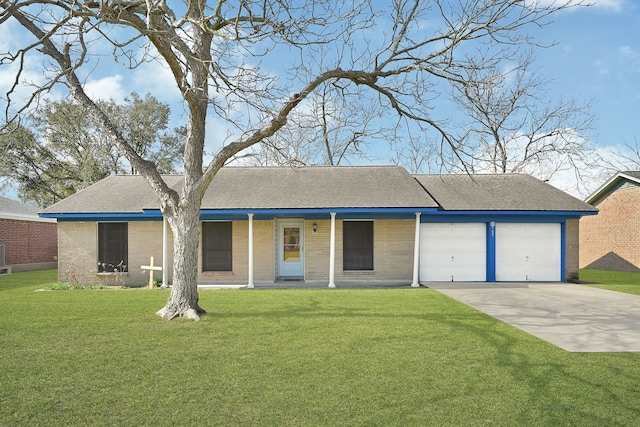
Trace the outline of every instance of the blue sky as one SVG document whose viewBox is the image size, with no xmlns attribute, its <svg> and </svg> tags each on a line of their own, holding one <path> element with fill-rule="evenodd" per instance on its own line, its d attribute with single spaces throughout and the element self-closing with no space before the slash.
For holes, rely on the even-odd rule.
<svg viewBox="0 0 640 427">
<path fill-rule="evenodd" d="M 554 22 L 534 33 L 542 43 L 555 45 L 539 51 L 536 63 L 541 74 L 552 80 L 551 89 L 558 96 L 592 102 L 596 119 L 592 133 L 588 136 L 605 154 L 610 150 L 621 150 L 625 143 L 633 143 L 635 138 L 640 139 L 640 4 L 637 0 L 591 0 L 592 6 L 562 11 L 553 17 Z M 141 94 L 149 92 L 162 101 L 173 105 L 180 100 L 169 72 L 146 66 L 131 73 L 126 74 L 106 68 L 94 68 L 87 80 L 87 92 L 95 97 L 121 99 L 134 90 Z M 0 52 L 14 40 L 17 31 L 9 22 L 0 26 Z M 209 127 L 208 141 L 224 140 L 225 127 L 212 120 Z M 6 70 L 0 69 L 0 90 L 6 92 L 7 77 Z M 559 177 L 559 182 L 551 182 L 567 190 L 571 185 L 560 181 L 572 177 Z M 181 120 L 179 107 L 173 107 L 176 124 Z M 383 153 L 378 153 L 376 163 L 387 163 Z M 3 195 L 15 198 L 15 190 L 4 190 Z M 597 188 L 601 182 L 594 182 L 587 185 L 593 189 Z M 34 63 L 33 75 L 37 77 L 39 71 Z"/>
<path fill-rule="evenodd" d="M 595 0 L 593 6 L 565 11 L 555 16 L 554 23 L 541 31 L 540 38 L 546 42 L 556 41 L 557 45 L 539 52 L 540 71 L 554 80 L 553 88 L 566 96 L 584 100 L 593 100 L 596 120 L 593 139 L 600 147 L 613 146 L 640 139 L 640 125 L 639 121 L 640 107 L 640 2 L 633 0 Z"/>
</svg>

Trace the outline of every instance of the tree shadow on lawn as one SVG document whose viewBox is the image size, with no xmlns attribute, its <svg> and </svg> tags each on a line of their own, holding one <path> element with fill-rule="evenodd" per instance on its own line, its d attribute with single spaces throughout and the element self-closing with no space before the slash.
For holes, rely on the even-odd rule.
<svg viewBox="0 0 640 427">
<path fill-rule="evenodd" d="M 434 393 L 425 389 L 425 400 L 430 405 L 450 405 L 453 399 L 458 404 L 466 400 L 470 410 L 478 410 L 479 420 L 497 410 L 490 405 L 510 400 L 514 403 L 504 409 L 516 424 L 525 425 L 535 423 L 547 425 L 598 425 L 625 424 L 640 417 L 640 392 L 636 386 L 640 379 L 640 371 L 636 370 L 640 355 L 633 353 L 570 353 L 475 309 L 434 292 L 430 294 L 417 305 L 403 298 L 411 306 L 404 308 L 399 304 L 396 311 L 388 307 L 376 311 L 375 303 L 381 303 L 380 299 L 365 301 L 344 301 L 312 296 L 280 304 L 256 304 L 257 311 L 210 313 L 211 317 L 249 319 L 265 326 L 264 334 L 277 338 L 288 327 L 309 328 L 309 333 L 346 324 L 358 339 L 369 344 L 372 352 L 379 346 L 392 346 L 415 355 L 424 349 L 424 358 L 417 363 L 436 366 L 436 375 L 445 375 L 438 370 L 457 370 L 465 374 L 452 376 L 453 384 L 441 383 L 447 392 Z M 388 292 L 389 304 L 396 304 L 393 291 Z M 311 319 L 308 325 L 300 325 L 300 319 Z M 342 341 L 336 341 L 335 351 L 340 351 Z M 349 296 L 357 299 L 359 290 Z"/>
</svg>

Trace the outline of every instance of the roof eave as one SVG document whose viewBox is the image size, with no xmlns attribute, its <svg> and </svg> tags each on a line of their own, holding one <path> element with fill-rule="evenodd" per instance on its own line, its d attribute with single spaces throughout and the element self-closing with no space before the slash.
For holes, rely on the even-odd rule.
<svg viewBox="0 0 640 427">
<path fill-rule="evenodd" d="M 616 174 L 589 196 L 585 200 L 585 202 L 592 205 L 598 201 L 605 194 L 620 180 L 623 179 L 629 180 L 634 182 L 640 184 L 640 179 L 622 172 L 617 172 Z"/>
</svg>

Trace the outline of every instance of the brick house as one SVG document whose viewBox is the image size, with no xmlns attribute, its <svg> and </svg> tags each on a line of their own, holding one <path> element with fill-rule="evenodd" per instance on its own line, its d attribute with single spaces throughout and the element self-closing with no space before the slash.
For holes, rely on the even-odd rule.
<svg viewBox="0 0 640 427">
<path fill-rule="evenodd" d="M 640 171 L 626 171 L 617 173 L 586 199 L 586 202 L 597 208 L 600 213 L 595 217 L 583 217 L 580 222 L 580 268 L 589 268 L 622 271 L 640 271 Z"/>
<path fill-rule="evenodd" d="M 255 284 L 282 281 L 320 281 L 332 286 L 343 281 L 398 281 L 416 286 L 425 281 L 516 281 L 535 280 L 564 281 L 578 276 L 578 221 L 581 216 L 595 214 L 597 209 L 528 175 L 481 175 L 475 176 L 411 175 L 399 166 L 371 167 L 318 167 L 300 168 L 226 167 L 218 173 L 204 196 L 201 209 L 202 232 L 200 240 L 199 283 L 245 284 L 251 287 Z M 157 198 L 141 176 L 111 176 L 46 209 L 40 216 L 58 219 L 59 230 L 60 281 L 76 280 L 87 283 L 99 282 L 120 264 L 125 283 L 140 286 L 146 280 L 140 269 L 153 256 L 157 264 L 167 266 L 162 278 L 170 284 L 172 272 L 172 239 Z M 164 176 L 168 185 L 179 191 L 183 176 Z"/>
<path fill-rule="evenodd" d="M 5 274 L 13 272 L 44 269 L 57 268 L 57 227 L 55 219 L 39 218 L 37 209 L 10 199 L 0 197 L 0 274 Z"/>
</svg>

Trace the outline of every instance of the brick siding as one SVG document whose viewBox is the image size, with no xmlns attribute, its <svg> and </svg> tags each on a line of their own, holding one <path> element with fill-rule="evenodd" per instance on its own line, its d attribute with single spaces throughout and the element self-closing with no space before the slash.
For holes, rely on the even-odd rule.
<svg viewBox="0 0 640 427">
<path fill-rule="evenodd" d="M 622 271 L 640 271 L 640 188 L 636 187 L 622 188 L 610 194 L 596 205 L 599 210 L 598 215 L 583 217 L 580 221 L 580 267 Z"/>
<path fill-rule="evenodd" d="M 374 271 L 344 272 L 342 268 L 342 239 L 343 221 L 337 220 L 336 225 L 336 247 L 335 280 L 402 280 L 411 281 L 413 272 L 413 254 L 415 231 L 415 220 L 374 220 Z M 64 282 L 95 283 L 110 279 L 97 275 L 97 223 L 68 223 L 59 223 L 60 260 L 59 279 Z M 148 264 L 150 256 L 154 256 L 155 265 L 162 265 L 162 222 L 129 222 L 129 273 L 123 278 L 126 285 L 144 285 L 148 278 L 148 272 L 142 272 L 139 266 Z M 304 220 L 305 280 L 329 280 L 330 220 Z M 277 229 L 275 221 L 257 220 L 253 222 L 254 232 L 254 281 L 259 282 L 270 282 L 277 278 Z M 233 256 L 232 264 L 233 272 L 202 272 L 199 264 L 199 279 L 204 282 L 246 283 L 248 279 L 248 221 L 234 221 L 232 234 Z M 566 224 L 566 264 L 565 273 L 567 280 L 578 279 L 578 268 L 584 252 L 578 249 L 583 240 L 578 220 L 568 220 Z M 173 244 L 170 234 L 168 243 L 169 253 L 168 259 L 169 277 L 171 281 Z M 156 272 L 155 277 L 160 278 L 162 273 Z M 313 231 L 314 222 L 318 230 Z"/>
<path fill-rule="evenodd" d="M 7 219 L 0 219 L 0 244 L 5 245 L 6 265 L 44 263 L 56 262 L 58 253 L 57 224 L 55 223 Z"/>
<path fill-rule="evenodd" d="M 566 220 L 565 235 L 565 281 L 576 281 L 579 277 L 579 243 L 580 237 L 579 220 L 575 219 Z"/>
<path fill-rule="evenodd" d="M 336 221 L 336 280 L 412 280 L 415 220 L 375 220 L 374 225 L 374 270 L 370 272 L 342 272 L 342 221 Z M 88 222 L 64 222 L 59 224 L 60 260 L 59 281 L 84 283 L 113 282 L 113 278 L 97 275 L 97 224 Z M 155 265 L 162 265 L 162 222 L 130 222 L 128 230 L 129 256 L 129 272 L 121 279 L 126 285 L 135 286 L 144 285 L 148 279 L 148 274 L 141 271 L 140 266 L 148 264 L 150 256 L 154 256 Z M 329 280 L 329 266 L 330 220 L 308 220 L 304 222 L 305 232 L 305 280 Z M 275 221 L 257 221 L 253 222 L 254 240 L 254 281 L 270 282 L 276 278 L 277 250 Z M 203 272 L 199 264 L 199 279 L 204 282 L 244 283 L 248 281 L 248 221 L 234 221 L 232 233 L 233 258 L 232 263 L 233 272 Z M 169 268 L 173 266 L 171 238 L 169 244 Z M 317 223 L 317 231 L 313 233 L 313 223 Z M 160 278 L 162 273 L 156 272 L 156 277 Z M 169 278 L 172 273 L 169 269 Z"/>
</svg>

